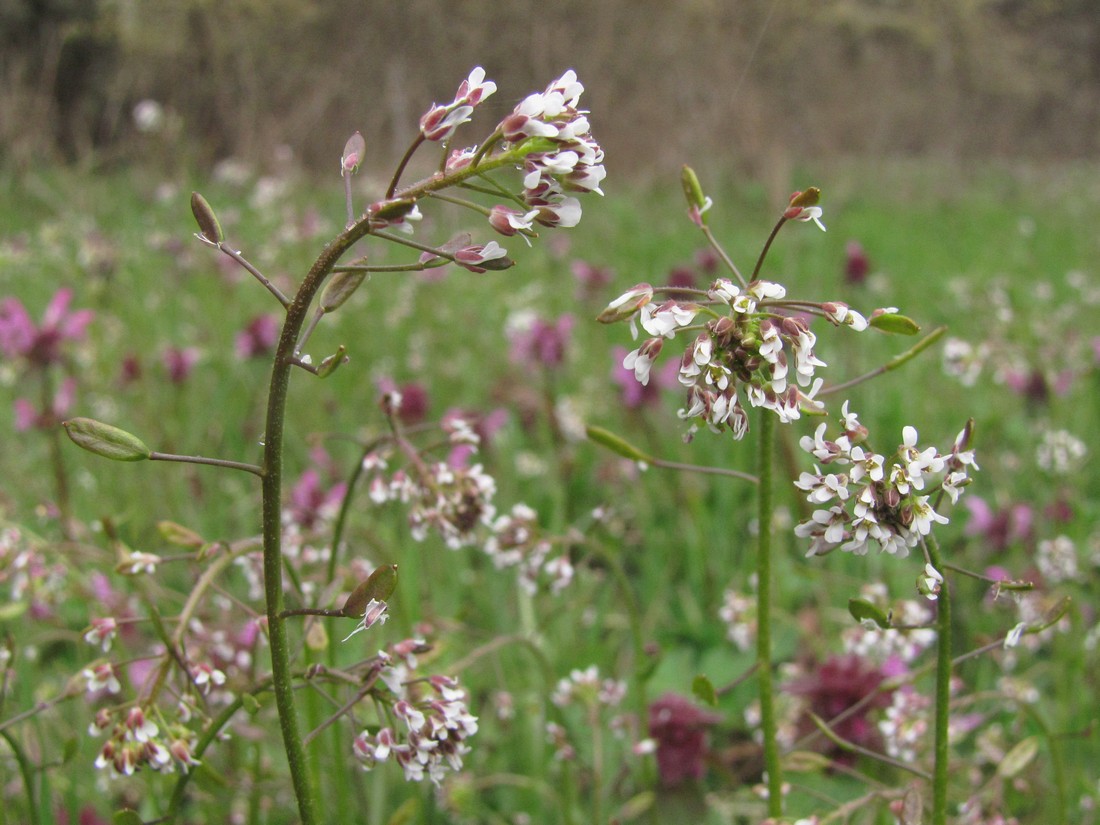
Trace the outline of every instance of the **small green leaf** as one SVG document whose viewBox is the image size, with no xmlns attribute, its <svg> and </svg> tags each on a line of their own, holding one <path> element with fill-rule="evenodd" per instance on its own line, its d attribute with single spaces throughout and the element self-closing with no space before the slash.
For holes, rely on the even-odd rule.
<svg viewBox="0 0 1100 825">
<path fill-rule="evenodd" d="M 715 688 L 709 679 L 704 674 L 699 674 L 693 679 L 692 686 L 692 692 L 694 696 L 702 702 L 712 707 L 717 706 L 717 696 Z"/>
<path fill-rule="evenodd" d="M 119 461 L 137 461 L 149 459 L 152 451 L 137 437 L 123 430 L 89 418 L 75 418 L 62 423 L 68 435 L 73 442 L 84 449 L 103 457 Z"/>
<path fill-rule="evenodd" d="M 421 805 L 418 797 L 409 797 L 389 818 L 386 825 L 408 825 L 419 817 Z"/>
<path fill-rule="evenodd" d="M 201 233 L 201 239 L 213 245 L 218 245 L 224 241 L 224 235 L 219 222 L 214 212 L 204 197 L 197 192 L 193 192 L 191 198 L 191 208 Z"/>
<path fill-rule="evenodd" d="M 641 462 L 652 463 L 652 458 L 617 435 L 603 428 L 596 426 L 586 426 L 586 432 L 588 439 L 609 449 L 622 457 Z"/>
<path fill-rule="evenodd" d="M 1013 779 L 1033 761 L 1038 752 L 1040 742 L 1036 736 L 1030 736 L 1017 743 L 1005 756 L 997 766 L 997 772 L 1003 779 Z"/>
<path fill-rule="evenodd" d="M 861 623 L 869 618 L 878 626 L 885 629 L 890 627 L 890 618 L 886 612 L 868 600 L 860 598 L 850 598 L 848 604 L 849 612 L 856 621 Z"/>
<path fill-rule="evenodd" d="M 634 820 L 651 809 L 654 805 L 656 800 L 656 794 L 652 791 L 642 791 L 626 801 L 619 810 L 617 815 L 613 821 L 618 822 L 629 822 Z"/>
<path fill-rule="evenodd" d="M 370 602 L 374 600 L 381 602 L 387 602 L 394 591 L 397 583 L 397 564 L 380 566 L 362 583 L 350 594 L 342 609 L 343 614 L 348 617 L 361 618 Z"/>
<path fill-rule="evenodd" d="M 241 695 L 242 707 L 251 715 L 256 714 L 261 708 L 261 704 L 258 698 L 253 693 L 245 693 Z"/>
<path fill-rule="evenodd" d="M 912 335 L 919 333 L 921 328 L 915 321 L 908 317 L 897 313 L 885 313 L 873 316 L 869 319 L 869 326 L 891 334 Z"/>
</svg>

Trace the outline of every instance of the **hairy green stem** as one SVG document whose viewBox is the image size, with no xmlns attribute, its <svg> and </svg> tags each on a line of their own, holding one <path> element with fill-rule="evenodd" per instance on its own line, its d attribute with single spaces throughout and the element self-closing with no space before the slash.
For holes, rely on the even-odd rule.
<svg viewBox="0 0 1100 825">
<path fill-rule="evenodd" d="M 938 596 L 936 625 L 937 633 L 937 653 L 934 728 L 934 755 L 932 825 L 947 825 L 947 790 L 949 771 L 948 729 L 949 724 L 950 684 L 952 667 L 951 648 L 952 639 L 951 628 L 951 602 L 949 586 L 945 579 Z M 926 544 L 931 564 L 938 570 L 943 569 L 937 542 L 930 535 Z"/>
<path fill-rule="evenodd" d="M 776 817 L 782 816 L 782 773 L 777 735 L 776 715 L 774 706 L 771 629 L 772 574 L 771 565 L 771 528 L 773 509 L 773 475 L 775 432 L 775 419 L 770 411 L 761 408 L 759 419 L 758 452 L 758 536 L 756 565 L 757 581 L 757 671 L 764 750 L 765 769 L 767 773 L 769 816 Z"/>
<path fill-rule="evenodd" d="M 370 231 L 369 221 L 364 220 L 347 230 L 326 247 L 313 265 L 288 309 L 276 352 L 270 381 L 264 442 L 263 475 L 263 506 L 264 586 L 274 690 L 283 740 L 302 825 L 316 825 L 318 821 L 314 791 L 310 780 L 297 712 L 294 702 L 288 633 L 283 610 L 281 523 L 282 460 L 286 406 L 292 362 L 300 333 L 313 299 L 339 258 L 360 238 Z"/>
</svg>

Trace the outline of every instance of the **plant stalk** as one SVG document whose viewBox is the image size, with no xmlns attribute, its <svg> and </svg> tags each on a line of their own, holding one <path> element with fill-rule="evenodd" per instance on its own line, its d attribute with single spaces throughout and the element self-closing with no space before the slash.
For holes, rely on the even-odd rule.
<svg viewBox="0 0 1100 825">
<path fill-rule="evenodd" d="M 758 536 L 756 565 L 757 581 L 757 672 L 761 713 L 761 724 L 764 742 L 764 759 L 767 776 L 769 817 L 782 816 L 782 773 L 777 735 L 777 724 L 774 704 L 771 629 L 772 574 L 771 565 L 771 527 L 774 503 L 773 498 L 773 476 L 775 433 L 775 418 L 770 411 L 761 408 L 759 419 L 760 431 L 758 437 Z"/>
<path fill-rule="evenodd" d="M 937 652 L 934 727 L 934 752 L 932 825 L 947 825 L 947 790 L 949 771 L 948 729 L 949 725 L 950 686 L 952 666 L 951 602 L 948 581 L 944 580 L 938 595 L 936 627 L 937 631 Z M 929 535 L 926 545 L 931 563 L 937 570 L 944 569 L 937 542 Z"/>
</svg>

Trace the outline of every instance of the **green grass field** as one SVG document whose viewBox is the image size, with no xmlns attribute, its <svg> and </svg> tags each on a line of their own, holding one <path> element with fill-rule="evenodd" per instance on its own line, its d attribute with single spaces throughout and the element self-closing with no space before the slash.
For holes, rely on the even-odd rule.
<svg viewBox="0 0 1100 825">
<path fill-rule="evenodd" d="M 625 325 L 604 327 L 593 320 L 606 303 L 636 282 L 664 283 L 675 267 L 687 267 L 704 290 L 711 280 L 694 262 L 705 241 L 687 219 L 677 180 L 632 189 L 612 175 L 606 199 L 588 198 L 581 226 L 525 246 L 507 238 L 516 268 L 430 279 L 414 273 L 376 273 L 309 343 L 316 360 L 344 344 L 352 360 L 325 381 L 300 372 L 291 381 L 286 487 L 314 466 L 328 487 L 351 475 L 366 442 L 387 432 L 378 404 L 380 380 L 427 387 L 429 421 L 452 409 L 507 412 L 507 421 L 478 457 L 497 481 L 499 511 L 525 501 L 549 536 L 571 536 L 575 581 L 562 592 L 529 595 L 475 547 L 449 551 L 436 537 L 414 543 L 398 505 L 374 506 L 361 489 L 352 501 L 341 565 L 400 565 L 390 622 L 340 644 L 351 622 L 325 619 L 305 641 L 296 627 L 295 666 L 343 669 L 408 636 L 430 636 L 429 672 L 459 675 L 481 724 L 462 772 L 442 784 L 407 783 L 393 763 L 362 772 L 350 754 L 357 728 L 344 717 L 315 739 L 308 750 L 329 821 L 454 823 L 759 822 L 759 762 L 746 712 L 754 701 L 753 681 L 739 682 L 754 660 L 730 642 L 719 614 L 727 588 L 752 593 L 753 489 L 735 479 L 638 467 L 583 439 L 583 423 L 606 427 L 665 460 L 754 471 L 754 443 L 701 432 L 685 445 L 678 388 L 644 409 L 625 409 L 611 376 L 614 347 L 633 348 Z M 1100 473 L 1091 465 L 1100 415 L 1100 236 L 1089 218 L 1100 204 L 1100 171 L 1093 167 L 976 168 L 915 163 L 829 164 L 792 183 L 822 187 L 826 235 L 803 223 L 783 229 L 761 275 L 810 300 L 843 300 L 865 313 L 885 305 L 989 353 L 971 385 L 944 372 L 944 339 L 906 366 L 847 393 L 882 450 L 909 424 L 943 450 L 972 416 L 980 471 L 962 499 L 978 496 L 996 514 L 1029 509 L 1030 530 L 977 533 L 961 503 L 937 532 L 944 554 L 959 567 L 1033 580 L 1044 604 L 1071 597 L 1065 619 L 1029 644 L 959 664 L 952 801 L 974 798 L 1022 823 L 1095 822 L 1100 801 L 1096 591 L 1100 564 Z M 235 337 L 258 315 L 280 309 L 265 290 L 196 241 L 187 198 L 196 187 L 218 211 L 231 244 L 289 292 L 344 220 L 339 181 L 324 190 L 295 181 L 266 201 L 255 183 L 171 183 L 136 173 L 86 178 L 62 173 L 0 179 L 0 297 L 18 297 L 36 321 L 59 286 L 74 289 L 73 305 L 96 313 L 63 370 L 77 379 L 72 415 L 95 417 L 139 435 L 153 450 L 255 463 L 260 456 L 268 362 L 236 355 Z M 135 619 L 154 608 L 170 625 L 205 566 L 192 560 L 165 563 L 154 578 L 116 575 L 118 545 L 167 557 L 184 554 L 158 533 L 158 521 L 176 521 L 210 541 L 235 541 L 259 534 L 259 485 L 252 476 L 193 465 L 108 462 L 61 444 L 76 534 L 65 542 L 48 505 L 58 497 L 49 432 L 17 432 L 12 400 L 38 394 L 37 377 L 8 357 L 1 364 L 0 517 L 18 528 L 46 566 L 35 591 L 19 590 L 18 542 L 0 552 L 0 634 L 7 648 L 0 690 L 0 823 L 108 821 L 126 806 L 156 822 L 180 774 L 113 779 L 93 766 L 104 737 L 85 733 L 97 707 L 116 700 L 79 691 L 53 705 L 101 653 L 80 639 L 108 589 Z M 791 480 L 813 463 L 796 445 L 818 422 L 805 419 L 780 428 L 775 657 L 811 679 L 855 625 L 846 606 L 865 584 L 884 583 L 892 600 L 915 599 L 919 559 L 836 554 L 810 559 L 790 528 L 807 515 Z M 207 751 L 188 788 L 185 822 L 289 823 L 296 820 L 271 700 L 265 694 Z M 690 697 L 699 673 L 719 688 L 704 777 L 664 788 L 652 756 L 633 755 L 650 701 L 670 692 Z M 858 755 L 826 770 L 789 770 L 791 816 L 831 810 L 876 788 L 905 788 L 914 777 Z M 727 175 L 703 181 L 715 199 L 710 226 L 747 273 L 783 204 Z M 1009 597 L 992 602 L 982 582 L 953 576 L 956 653 L 961 655 L 1002 636 L 1020 620 Z M 912 338 L 820 329 L 817 351 L 833 384 L 869 371 L 912 345 Z M 523 312 L 576 318 L 562 365 L 544 368 L 510 360 L 507 327 Z M 233 565 L 197 610 L 205 623 L 226 633 L 263 608 Z M 620 705 L 550 702 L 557 681 L 592 665 L 628 687 Z M 148 623 L 136 623 L 110 654 L 121 673 L 155 652 L 158 639 Z M 306 731 L 321 725 L 342 704 L 326 683 L 304 684 L 298 696 Z M 1077 573 L 1060 582 L 1037 567 L 1038 547 L 1061 536 L 1073 542 Z M 1062 430 L 1084 443 L 1087 455 L 1054 472 L 1037 457 L 1045 436 Z M 614 269 L 614 281 L 594 295 L 580 296 L 570 265 L 577 259 Z M 439 239 L 462 227 L 485 239 L 490 233 L 440 208 L 416 232 Z M 196 348 L 199 358 L 186 380 L 171 382 L 160 359 L 167 347 Z M 263 643 L 248 666 L 226 669 L 229 696 L 264 677 Z M 864 284 L 845 282 L 845 244 L 859 240 L 872 263 Z M 307 582 L 323 565 L 308 548 L 325 548 L 327 521 L 290 565 Z M 558 759 L 545 731 L 548 721 L 564 726 L 576 758 Z M 836 822 L 893 822 L 884 804 L 875 802 Z M 1038 747 L 1033 760 L 1006 768 L 1003 755 L 1025 739 Z M 406 260 L 375 244 L 371 264 Z M 287 596 L 292 605 L 311 603 L 314 592 Z M 50 706 L 7 725 L 42 701 Z M 930 674 L 914 683 L 929 694 Z"/>
</svg>

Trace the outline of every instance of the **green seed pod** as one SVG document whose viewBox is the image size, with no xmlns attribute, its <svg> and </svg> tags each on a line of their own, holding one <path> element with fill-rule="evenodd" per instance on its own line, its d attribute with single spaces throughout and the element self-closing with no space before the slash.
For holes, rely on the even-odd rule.
<svg viewBox="0 0 1100 825">
<path fill-rule="evenodd" d="M 137 461 L 149 459 L 152 451 L 137 437 L 123 430 L 89 418 L 75 418 L 62 423 L 71 441 L 85 450 L 116 461 Z"/>
<path fill-rule="evenodd" d="M 191 208 L 201 233 L 201 239 L 213 245 L 221 244 L 224 240 L 224 235 L 216 216 L 209 204 L 201 194 L 193 192 L 191 198 Z"/>
<path fill-rule="evenodd" d="M 323 359 L 317 370 L 317 376 L 321 378 L 325 378 L 329 376 L 340 366 L 349 360 L 345 354 L 347 349 L 344 345 L 340 345 L 335 353 Z"/>
<path fill-rule="evenodd" d="M 874 328 L 889 333 L 907 335 L 914 335 L 920 332 L 920 327 L 912 318 L 896 313 L 885 313 L 873 316 L 869 319 L 869 325 Z"/>
<path fill-rule="evenodd" d="M 691 167 L 684 165 L 681 171 L 681 182 L 685 196 L 689 205 L 701 210 L 705 205 L 706 199 L 697 176 Z"/>
<path fill-rule="evenodd" d="M 320 308 L 326 313 L 334 311 L 344 304 L 359 287 L 366 277 L 366 273 L 362 271 L 343 271 L 335 274 L 327 283 L 322 293 L 319 303 Z"/>
<path fill-rule="evenodd" d="M 342 609 L 343 614 L 348 617 L 361 617 L 371 601 L 386 602 L 394 592 L 397 582 L 397 564 L 380 566 L 362 583 L 350 594 Z"/>
<path fill-rule="evenodd" d="M 586 434 L 589 439 L 607 448 L 621 456 L 639 462 L 652 463 L 652 458 L 617 435 L 603 428 L 594 426 L 586 426 Z"/>
</svg>

